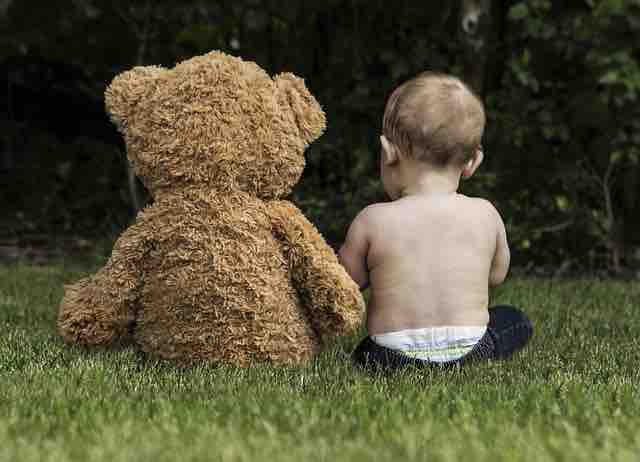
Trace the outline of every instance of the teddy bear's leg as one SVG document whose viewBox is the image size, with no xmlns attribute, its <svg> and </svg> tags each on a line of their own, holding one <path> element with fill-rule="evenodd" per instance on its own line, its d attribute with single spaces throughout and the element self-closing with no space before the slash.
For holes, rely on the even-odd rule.
<svg viewBox="0 0 640 462">
<path fill-rule="evenodd" d="M 288 258 L 293 282 L 305 306 L 314 329 L 320 336 L 345 334 L 354 331 L 362 320 L 364 309 L 364 301 L 357 285 L 350 277 L 339 262 L 334 252 L 326 243 L 320 234 L 315 228 L 294 205 L 286 201 L 272 201 L 269 208 L 275 235 L 282 243 Z"/>
<path fill-rule="evenodd" d="M 66 342 L 87 345 L 108 345 L 126 340 L 131 325 L 135 320 L 135 310 L 137 295 L 141 281 L 140 272 L 142 260 L 146 252 L 146 239 L 141 230 L 134 225 L 122 234 L 116 243 L 110 259 L 104 267 L 92 276 L 65 287 L 65 294 L 60 305 L 58 321 L 59 332 Z"/>
</svg>

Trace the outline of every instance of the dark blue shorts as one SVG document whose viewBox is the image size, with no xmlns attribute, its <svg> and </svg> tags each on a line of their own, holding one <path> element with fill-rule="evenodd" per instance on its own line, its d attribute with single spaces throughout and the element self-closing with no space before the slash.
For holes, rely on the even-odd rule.
<svg viewBox="0 0 640 462">
<path fill-rule="evenodd" d="M 509 305 L 499 305 L 489 308 L 489 321 L 486 332 L 470 352 L 455 360 L 446 362 L 433 362 L 409 357 L 401 352 L 378 345 L 369 337 L 365 338 L 354 351 L 352 357 L 356 364 L 371 370 L 392 370 L 412 366 L 421 368 L 434 366 L 444 368 L 465 364 L 472 361 L 491 359 L 507 359 L 515 352 L 523 348 L 531 339 L 533 332 L 532 324 L 528 318 L 521 310 Z"/>
</svg>

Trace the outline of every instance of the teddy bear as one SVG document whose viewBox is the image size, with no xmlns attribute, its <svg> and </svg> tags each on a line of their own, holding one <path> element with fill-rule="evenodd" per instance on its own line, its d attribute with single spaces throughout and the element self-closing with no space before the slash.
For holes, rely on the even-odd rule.
<svg viewBox="0 0 640 462">
<path fill-rule="evenodd" d="M 359 289 L 340 264 L 334 251 L 294 204 L 284 199 L 299 180 L 305 166 L 304 149 L 324 132 L 326 122 L 323 110 L 300 78 L 288 72 L 271 77 L 255 63 L 215 51 L 180 62 L 172 70 L 158 66 L 139 66 L 116 76 L 105 91 L 106 110 L 124 138 L 132 167 L 154 199 L 118 237 L 108 261 L 97 273 L 65 287 L 58 318 L 58 329 L 65 342 L 89 346 L 136 344 L 143 353 L 185 365 L 209 362 L 246 366 L 253 363 L 302 364 L 312 358 L 327 339 L 354 331 L 361 321 L 365 305 Z"/>
</svg>

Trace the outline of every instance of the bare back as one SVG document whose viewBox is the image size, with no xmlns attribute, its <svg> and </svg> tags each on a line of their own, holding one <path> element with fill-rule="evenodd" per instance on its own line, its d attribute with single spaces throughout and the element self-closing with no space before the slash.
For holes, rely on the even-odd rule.
<svg viewBox="0 0 640 462">
<path fill-rule="evenodd" d="M 446 325 L 485 325 L 488 321 L 488 284 L 493 258 L 496 248 L 497 223 L 491 204 L 486 201 L 457 194 L 428 196 L 410 196 L 388 203 L 372 206 L 370 212 L 370 241 L 367 256 L 371 294 L 367 319 L 368 333 L 373 335 L 401 330 Z"/>
</svg>

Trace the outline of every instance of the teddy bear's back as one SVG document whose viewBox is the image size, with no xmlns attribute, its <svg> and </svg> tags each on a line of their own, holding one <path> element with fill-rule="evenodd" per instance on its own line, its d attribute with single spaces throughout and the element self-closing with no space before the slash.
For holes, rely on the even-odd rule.
<svg viewBox="0 0 640 462">
<path fill-rule="evenodd" d="M 251 360 L 266 360 L 280 362 L 299 362 L 308 358 L 316 352 L 319 343 L 304 314 L 297 294 L 290 281 L 288 268 L 280 244 L 273 235 L 263 200 L 241 193 L 236 193 L 219 196 L 211 193 L 198 193 L 190 195 L 179 194 L 158 201 L 143 213 L 142 219 L 149 230 L 153 243 L 144 268 L 144 279 L 136 317 L 135 336 L 143 350 L 180 362 L 194 362 L 200 360 L 222 361 L 245 365 Z"/>
</svg>

